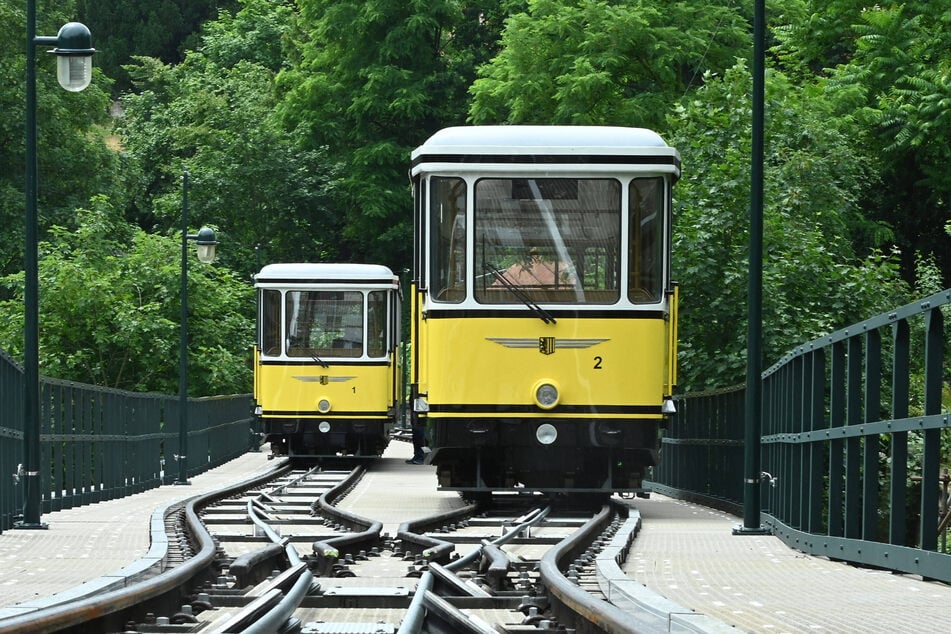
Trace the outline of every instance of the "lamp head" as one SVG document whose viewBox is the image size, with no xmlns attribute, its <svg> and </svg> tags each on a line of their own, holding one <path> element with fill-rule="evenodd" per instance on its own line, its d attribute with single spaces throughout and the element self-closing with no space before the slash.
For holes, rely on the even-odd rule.
<svg viewBox="0 0 951 634">
<path fill-rule="evenodd" d="M 216 247 L 218 244 L 214 230 L 206 226 L 200 229 L 196 238 L 197 252 L 197 256 L 200 262 L 205 263 L 210 263 L 214 260 L 216 252 Z"/>
<path fill-rule="evenodd" d="M 61 27 L 57 36 L 57 47 L 50 52 L 57 55 L 57 78 L 61 86 L 66 90 L 72 92 L 78 92 L 83 90 L 90 84 L 92 75 L 92 56 L 96 51 L 91 44 L 91 33 L 85 25 L 77 22 L 69 22 Z"/>
</svg>

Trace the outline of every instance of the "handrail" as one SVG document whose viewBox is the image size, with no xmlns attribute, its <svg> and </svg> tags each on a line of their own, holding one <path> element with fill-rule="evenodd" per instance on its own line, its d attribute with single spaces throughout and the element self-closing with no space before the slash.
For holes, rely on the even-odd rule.
<svg viewBox="0 0 951 634">
<path fill-rule="evenodd" d="M 951 428 L 951 415 L 943 408 L 944 352 L 949 343 L 943 314 L 951 304 L 951 288 L 797 346 L 763 373 L 761 506 L 764 524 L 789 545 L 805 552 L 951 582 L 951 555 L 946 554 L 946 529 L 939 516 L 941 436 Z M 682 396 L 663 438 L 662 463 L 654 469 L 655 491 L 689 497 L 723 508 L 743 502 L 744 388 L 735 388 Z"/>
</svg>

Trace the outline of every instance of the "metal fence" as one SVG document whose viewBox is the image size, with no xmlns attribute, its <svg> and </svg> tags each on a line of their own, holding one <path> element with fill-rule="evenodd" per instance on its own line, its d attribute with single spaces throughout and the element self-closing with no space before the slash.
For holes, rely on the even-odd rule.
<svg viewBox="0 0 951 634">
<path fill-rule="evenodd" d="M 948 488 L 951 478 L 942 466 L 951 463 L 951 418 L 941 403 L 948 386 L 945 353 L 949 346 L 942 313 L 951 305 L 951 290 L 947 290 L 800 346 L 764 373 L 761 454 L 762 473 L 761 504 L 765 526 L 791 546 L 805 552 L 951 582 L 951 559 L 946 542 L 949 519 Z M 663 439 L 661 465 L 655 468 L 656 490 L 735 510 L 743 503 L 744 388 L 683 396 Z"/>
<path fill-rule="evenodd" d="M 178 474 L 179 404 L 177 396 L 135 393 L 46 378 L 40 378 L 40 462 L 41 512 L 46 513 L 121 497 L 173 482 Z M 187 474 L 192 476 L 222 464 L 248 451 L 257 441 L 251 430 L 250 395 L 188 399 L 188 429 Z M 7 355 L 0 350 L 0 528 L 0 532 L 11 528 L 22 510 L 24 498 L 23 482 L 16 472 L 24 460 L 23 420 L 23 370 Z"/>
</svg>

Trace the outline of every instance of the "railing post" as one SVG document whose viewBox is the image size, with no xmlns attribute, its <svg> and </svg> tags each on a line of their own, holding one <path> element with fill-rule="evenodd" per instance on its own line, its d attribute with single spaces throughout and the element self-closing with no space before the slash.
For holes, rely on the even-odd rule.
<svg viewBox="0 0 951 634">
<path fill-rule="evenodd" d="M 804 525 L 806 530 L 812 533 L 820 532 L 822 525 L 822 510 L 823 496 L 822 477 L 824 454 L 824 444 L 815 438 L 808 446 L 809 461 L 807 479 L 809 484 L 807 521 Z M 822 428 L 824 423 L 825 403 L 825 385 L 826 365 L 824 349 L 820 348 L 811 352 L 811 374 L 810 397 L 808 408 L 808 431 L 815 432 Z"/>
<path fill-rule="evenodd" d="M 907 538 L 906 519 L 906 499 L 908 452 L 908 432 L 902 431 L 891 434 L 891 475 L 889 495 L 890 509 L 889 543 L 897 545 L 906 545 Z M 892 372 L 892 400 L 891 417 L 896 420 L 907 418 L 909 413 L 910 379 L 909 361 L 910 357 L 910 329 L 907 321 L 903 319 L 893 324 L 894 357 Z"/>
<path fill-rule="evenodd" d="M 845 440 L 845 537 L 856 539 L 861 538 L 861 471 L 861 439 L 857 436 L 852 435 Z M 861 337 L 853 335 L 849 337 L 847 344 L 846 424 L 850 427 L 857 425 L 862 422 L 861 404 L 862 400 L 862 362 Z"/>
<path fill-rule="evenodd" d="M 940 458 L 940 430 L 936 428 L 924 430 L 924 439 L 922 459 L 922 477 L 920 543 L 920 548 L 924 550 L 936 550 L 938 514 L 937 501 L 937 487 L 939 480 Z M 925 313 L 925 371 L 924 412 L 926 416 L 940 414 L 943 377 L 943 316 L 939 308 L 932 308 Z"/>
<path fill-rule="evenodd" d="M 845 412 L 846 406 L 846 352 L 844 342 L 834 342 L 832 346 L 830 393 L 830 415 L 829 426 L 832 433 L 829 451 L 828 534 L 832 536 L 844 536 L 843 494 L 844 458 L 844 441 L 835 433 L 837 429 L 846 426 Z"/>
<path fill-rule="evenodd" d="M 879 533 L 877 529 L 879 496 L 878 460 L 880 448 L 880 437 L 876 434 L 866 434 L 864 438 L 863 469 L 864 480 L 863 493 L 863 507 L 862 538 L 869 541 L 876 541 Z M 864 423 L 871 423 L 881 419 L 881 338 L 879 331 L 875 329 L 867 332 L 865 338 L 865 370 Z"/>
</svg>

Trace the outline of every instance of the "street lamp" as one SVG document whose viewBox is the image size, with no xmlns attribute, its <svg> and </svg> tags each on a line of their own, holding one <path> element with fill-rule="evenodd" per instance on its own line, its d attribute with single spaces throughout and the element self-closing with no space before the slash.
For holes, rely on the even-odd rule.
<svg viewBox="0 0 951 634">
<path fill-rule="evenodd" d="M 179 467 L 176 485 L 190 485 L 187 477 L 188 459 L 187 376 L 187 348 L 188 344 L 187 327 L 188 316 L 187 299 L 188 255 L 188 240 L 195 241 L 197 246 L 197 257 L 201 263 L 211 263 L 215 258 L 217 242 L 214 230 L 208 227 L 202 227 L 197 234 L 188 235 L 188 172 L 184 171 L 182 178 L 182 231 L 180 312 L 179 389 L 179 453 L 175 456 Z"/>
<path fill-rule="evenodd" d="M 760 501 L 761 477 L 762 359 L 762 299 L 763 217 L 764 111 L 765 76 L 765 0 L 754 0 L 754 33 L 752 104 L 750 231 L 748 298 L 747 372 L 745 410 L 744 455 L 744 523 L 732 531 L 738 535 L 760 535 L 770 533 L 769 529 L 761 526 Z"/>
<path fill-rule="evenodd" d="M 71 92 L 81 91 L 89 85 L 91 78 L 91 58 L 96 51 L 92 48 L 90 30 L 80 23 L 70 22 L 63 26 L 56 37 L 36 36 L 36 13 L 35 0 L 28 0 L 26 23 L 26 87 L 25 186 L 26 208 L 25 218 L 24 359 L 24 469 L 20 470 L 24 479 L 24 502 L 22 519 L 14 526 L 25 529 L 44 529 L 48 526 L 40 521 L 41 508 L 39 390 L 38 296 L 37 192 L 36 46 L 55 46 L 51 52 L 58 56 L 57 75 L 61 87 Z"/>
</svg>

